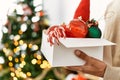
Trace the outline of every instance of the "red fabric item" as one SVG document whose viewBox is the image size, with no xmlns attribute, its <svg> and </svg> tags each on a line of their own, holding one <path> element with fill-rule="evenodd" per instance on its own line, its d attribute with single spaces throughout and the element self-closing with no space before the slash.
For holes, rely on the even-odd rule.
<svg viewBox="0 0 120 80">
<path fill-rule="evenodd" d="M 81 0 L 74 14 L 74 19 L 75 19 L 81 16 L 82 18 L 85 22 L 89 20 L 90 14 L 90 0 Z"/>
<path fill-rule="evenodd" d="M 78 75 L 73 78 L 71 79 L 74 80 L 88 80 L 86 78 L 80 75 Z"/>
</svg>

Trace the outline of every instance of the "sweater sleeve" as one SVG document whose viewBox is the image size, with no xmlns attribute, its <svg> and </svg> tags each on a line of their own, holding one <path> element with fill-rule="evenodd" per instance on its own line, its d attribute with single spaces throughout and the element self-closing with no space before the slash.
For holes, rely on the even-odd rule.
<svg viewBox="0 0 120 80">
<path fill-rule="evenodd" d="M 104 80 L 120 80 L 120 67 L 115 67 L 107 66 L 104 76 Z"/>
</svg>

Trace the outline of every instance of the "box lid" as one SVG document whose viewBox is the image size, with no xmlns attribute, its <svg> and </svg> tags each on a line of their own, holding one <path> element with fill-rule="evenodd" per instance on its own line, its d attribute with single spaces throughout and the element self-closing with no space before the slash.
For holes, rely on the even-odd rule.
<svg viewBox="0 0 120 80">
<path fill-rule="evenodd" d="M 67 38 L 63 39 L 65 38 L 61 38 L 59 39 L 62 44 L 66 47 L 70 48 L 79 47 L 89 47 L 102 46 L 115 45 L 115 43 L 113 43 L 105 39 L 97 38 Z"/>
</svg>

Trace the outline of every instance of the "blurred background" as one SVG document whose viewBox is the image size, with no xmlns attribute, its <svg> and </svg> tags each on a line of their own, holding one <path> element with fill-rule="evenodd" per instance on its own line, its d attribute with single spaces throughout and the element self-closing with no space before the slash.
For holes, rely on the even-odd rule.
<svg viewBox="0 0 120 80">
<path fill-rule="evenodd" d="M 52 25 L 64 23 L 68 24 L 70 20 L 74 19 L 73 18 L 74 12 L 78 5 L 80 1 L 81 0 L 0 0 L 0 49 L 0 80 L 72 80 L 67 76 L 72 73 L 77 74 L 75 73 L 67 70 L 63 67 L 51 68 L 50 65 L 44 57 L 40 51 L 41 42 L 42 36 L 42 29 L 46 29 Z M 91 12 L 90 16 L 91 20 L 93 18 L 99 21 L 99 26 L 103 32 L 104 30 L 104 18 L 103 18 L 106 7 L 111 0 L 91 0 Z M 98 80 L 98 77 L 93 80 Z"/>
</svg>

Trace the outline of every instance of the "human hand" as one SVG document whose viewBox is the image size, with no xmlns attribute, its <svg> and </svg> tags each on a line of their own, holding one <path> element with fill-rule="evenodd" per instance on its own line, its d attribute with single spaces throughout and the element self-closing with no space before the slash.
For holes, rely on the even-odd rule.
<svg viewBox="0 0 120 80">
<path fill-rule="evenodd" d="M 79 50 L 75 50 L 75 52 L 74 52 L 76 56 L 84 60 L 85 61 L 87 62 L 83 65 L 81 66 L 71 66 L 67 67 L 67 69 L 75 71 L 81 71 L 85 73 L 91 74 L 96 76 L 103 77 L 105 72 L 106 68 L 107 65 L 103 62 L 95 58 L 89 56 L 83 52 Z"/>
</svg>

